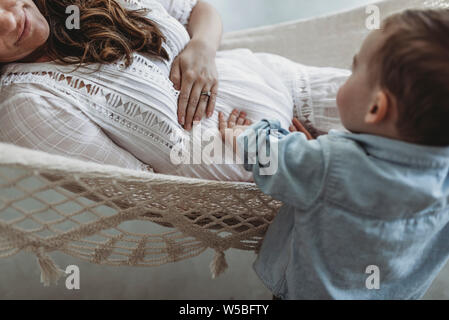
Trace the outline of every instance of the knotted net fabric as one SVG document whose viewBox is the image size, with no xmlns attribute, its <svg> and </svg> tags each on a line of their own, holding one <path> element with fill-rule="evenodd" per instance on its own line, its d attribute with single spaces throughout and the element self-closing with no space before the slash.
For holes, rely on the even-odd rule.
<svg viewBox="0 0 449 320">
<path fill-rule="evenodd" d="M 0 161 L 0 257 L 9 257 L 25 249 L 36 254 L 42 273 L 42 281 L 46 285 L 56 281 L 63 273 L 50 258 L 48 253 L 58 251 L 96 264 L 140 266 L 156 266 L 197 256 L 210 247 L 217 252 L 210 266 L 214 278 L 228 267 L 223 253 L 230 248 L 258 251 L 264 233 L 282 204 L 261 193 L 253 184 L 217 182 L 159 175 L 65 158 L 2 143 Z M 141 223 L 140 229 L 147 232 L 133 232 L 128 225 L 133 222 Z M 7 159 L 9 154 L 14 154 L 14 164 Z"/>
<path fill-rule="evenodd" d="M 41 280 L 45 286 L 57 281 L 64 273 L 50 257 L 51 252 L 59 251 L 89 262 L 107 265 L 156 266 L 197 256 L 210 247 L 217 252 L 210 266 L 213 278 L 226 269 L 225 251 L 232 248 L 257 252 L 267 229 L 282 204 L 263 194 L 252 184 L 209 181 L 162 175 L 124 169 L 77 160 L 19 147 L 0 142 L 0 258 L 10 257 L 22 251 L 29 251 L 36 256 L 41 272 Z M 366 28 L 366 8 L 362 7 L 337 14 L 303 21 L 287 23 L 226 34 L 221 49 L 245 47 L 257 52 L 277 53 L 298 62 L 318 66 L 346 67 L 365 36 L 371 31 Z M 374 4 L 380 8 L 381 17 L 409 8 L 449 8 L 449 0 L 387 0 Z"/>
</svg>

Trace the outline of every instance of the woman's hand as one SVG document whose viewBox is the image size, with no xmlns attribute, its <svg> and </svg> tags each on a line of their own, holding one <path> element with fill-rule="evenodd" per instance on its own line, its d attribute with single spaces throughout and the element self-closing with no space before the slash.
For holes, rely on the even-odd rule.
<svg viewBox="0 0 449 320">
<path fill-rule="evenodd" d="M 181 91 L 178 103 L 178 121 L 187 130 L 191 129 L 194 121 L 201 121 L 206 112 L 207 117 L 211 117 L 214 111 L 218 86 L 218 74 L 215 62 L 216 50 L 214 45 L 210 45 L 203 41 L 192 39 L 186 47 L 174 61 L 172 67 L 170 78 L 176 89 Z M 203 94 L 210 92 L 210 96 Z"/>
<path fill-rule="evenodd" d="M 292 124 L 289 128 L 289 131 L 292 132 L 301 132 L 305 134 L 308 140 L 314 140 L 313 136 L 310 133 L 302 124 L 297 118 L 293 118 Z"/>
<path fill-rule="evenodd" d="M 219 112 L 219 130 L 221 134 L 223 140 L 228 147 L 232 142 L 233 149 L 236 153 L 236 141 L 237 137 L 247 129 L 252 123 L 246 116 L 247 116 L 245 112 L 239 112 L 238 110 L 234 109 L 226 122 L 223 112 Z"/>
</svg>

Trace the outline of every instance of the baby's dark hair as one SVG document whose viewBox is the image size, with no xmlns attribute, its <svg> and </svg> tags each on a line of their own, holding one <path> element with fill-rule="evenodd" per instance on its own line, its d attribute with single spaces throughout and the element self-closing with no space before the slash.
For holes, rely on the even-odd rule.
<svg viewBox="0 0 449 320">
<path fill-rule="evenodd" d="M 410 10 L 391 16 L 384 21 L 382 29 L 386 39 L 373 56 L 373 71 L 376 75 L 376 80 L 380 87 L 389 92 L 396 103 L 398 108 L 398 119 L 396 127 L 401 138 L 412 143 L 437 146 L 449 146 L 449 9 L 442 9 L 438 10 Z"/>
</svg>

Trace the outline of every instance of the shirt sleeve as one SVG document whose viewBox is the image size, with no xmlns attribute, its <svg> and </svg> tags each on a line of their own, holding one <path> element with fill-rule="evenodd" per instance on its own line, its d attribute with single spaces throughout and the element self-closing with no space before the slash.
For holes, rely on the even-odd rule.
<svg viewBox="0 0 449 320">
<path fill-rule="evenodd" d="M 194 7 L 195 7 L 199 0 L 118 0 L 125 8 L 132 9 L 150 9 L 154 7 L 155 2 L 161 4 L 168 13 L 170 15 L 176 19 L 185 26 L 187 25 L 192 11 Z"/>
<path fill-rule="evenodd" d="M 322 193 L 325 183 L 325 178 L 328 165 L 327 147 L 322 143 L 322 139 L 308 141 L 305 135 L 299 132 L 291 133 L 281 128 L 279 121 L 272 121 L 264 120 L 252 126 L 239 136 L 237 140 L 238 148 L 244 161 L 246 170 L 252 171 L 255 181 L 262 192 L 288 204 L 305 210 L 311 207 Z"/>
<path fill-rule="evenodd" d="M 31 93 L 22 92 L 2 102 L 0 107 L 2 111 L 0 115 L 0 141 L 13 144 L 27 148 L 39 150 L 55 154 L 103 164 L 115 165 L 119 167 L 141 171 L 151 171 L 150 167 L 137 159 L 128 152 L 118 146 L 94 123 L 79 110 L 69 103 L 62 99 L 54 96 L 43 96 Z"/>
<path fill-rule="evenodd" d="M 197 4 L 199 0 L 157 0 L 167 11 L 170 15 L 176 19 L 185 26 L 187 25 L 192 11 Z"/>
</svg>

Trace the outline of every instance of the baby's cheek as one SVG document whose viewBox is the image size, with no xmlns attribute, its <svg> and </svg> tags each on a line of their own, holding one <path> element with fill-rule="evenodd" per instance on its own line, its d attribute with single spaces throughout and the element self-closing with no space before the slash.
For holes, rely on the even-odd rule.
<svg viewBox="0 0 449 320">
<path fill-rule="evenodd" d="M 342 122 L 346 127 L 348 121 L 351 117 L 351 111 L 350 113 L 353 98 L 351 94 L 351 83 L 349 79 L 339 90 L 337 94 L 336 100 L 340 117 L 340 118 Z"/>
<path fill-rule="evenodd" d="M 344 85 L 339 88 L 336 99 L 337 104 L 338 108 L 340 111 L 341 112 L 342 108 L 343 110 L 347 99 L 347 81 Z"/>
</svg>

